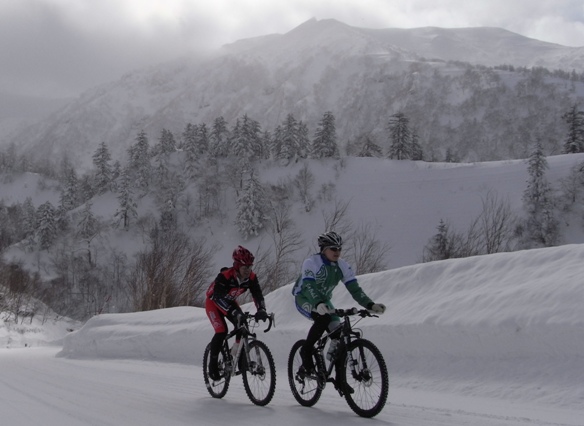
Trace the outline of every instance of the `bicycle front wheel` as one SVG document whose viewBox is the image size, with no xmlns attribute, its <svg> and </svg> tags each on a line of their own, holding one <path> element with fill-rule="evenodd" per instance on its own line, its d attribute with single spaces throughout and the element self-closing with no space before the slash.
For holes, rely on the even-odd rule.
<svg viewBox="0 0 584 426">
<path fill-rule="evenodd" d="M 249 348 L 247 361 L 245 361 L 246 353 L 243 351 L 240 356 L 240 362 L 239 366 L 241 371 L 245 390 L 248 397 L 254 404 L 261 406 L 267 405 L 273 398 L 276 386 L 276 371 L 273 357 L 269 349 L 265 343 L 257 340 L 253 340 L 249 342 Z"/>
<path fill-rule="evenodd" d="M 299 373 L 299 370 L 302 364 L 302 359 L 300 351 L 305 341 L 306 340 L 298 340 L 293 346 L 290 352 L 288 363 L 288 378 L 290 387 L 293 395 L 297 402 L 303 406 L 309 407 L 315 405 L 318 401 L 322 393 L 323 389 L 315 378 L 310 376 L 305 376 Z"/>
<path fill-rule="evenodd" d="M 384 359 L 379 349 L 370 341 L 363 339 L 358 339 L 351 342 L 345 356 L 341 372 L 342 376 L 341 381 L 345 387 L 344 392 L 345 399 L 352 410 L 360 416 L 370 418 L 380 413 L 387 401 L 389 383 L 387 367 Z"/>
<path fill-rule="evenodd" d="M 210 380 L 208 373 L 208 368 L 210 356 L 210 344 L 208 344 L 204 352 L 203 365 L 203 374 L 206 387 L 211 396 L 215 398 L 223 398 L 227 393 L 229 386 L 231 377 L 230 366 L 228 361 L 230 358 L 230 354 L 226 346 L 224 345 L 219 355 L 218 364 L 220 375 L 222 376 L 220 380 L 216 381 Z"/>
</svg>

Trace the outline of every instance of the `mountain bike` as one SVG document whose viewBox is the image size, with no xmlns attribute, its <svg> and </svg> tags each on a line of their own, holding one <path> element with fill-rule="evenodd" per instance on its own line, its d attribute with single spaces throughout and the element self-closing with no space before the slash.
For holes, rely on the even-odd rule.
<svg viewBox="0 0 584 426">
<path fill-rule="evenodd" d="M 378 414 L 386 404 L 389 384 L 387 367 L 384 359 L 379 349 L 370 341 L 362 338 L 363 332 L 353 327 L 364 318 L 379 317 L 369 311 L 353 308 L 348 310 L 338 309 L 332 312 L 342 318 L 341 324 L 334 330 L 324 334 L 314 345 L 312 354 L 316 371 L 311 374 L 306 374 L 301 370 L 302 360 L 300 351 L 305 341 L 300 339 L 292 347 L 288 361 L 288 378 L 293 396 L 301 405 L 309 407 L 314 405 L 319 400 L 327 382 L 332 382 L 339 395 L 344 398 L 352 410 L 361 417 L 372 417 Z M 330 360 L 325 361 L 324 349 L 332 333 L 338 333 L 339 343 Z M 350 317 L 359 316 L 357 320 L 352 323 Z M 331 377 L 334 368 L 336 372 L 335 377 Z"/>
<path fill-rule="evenodd" d="M 273 356 L 265 343 L 257 339 L 254 329 L 258 327 L 259 323 L 254 314 L 245 311 L 242 323 L 228 334 L 219 355 L 218 364 L 221 378 L 217 381 L 211 380 L 208 375 L 208 368 L 210 356 L 210 342 L 206 347 L 203 360 L 203 374 L 206 387 L 211 396 L 215 398 L 222 398 L 226 395 L 232 377 L 238 375 L 242 376 L 246 394 L 252 403 L 261 406 L 267 405 L 273 398 L 276 386 L 276 371 Z M 274 315 L 272 312 L 268 317 L 268 325 L 264 332 L 268 332 L 274 323 Z M 241 337 L 237 345 L 237 335 Z"/>
</svg>

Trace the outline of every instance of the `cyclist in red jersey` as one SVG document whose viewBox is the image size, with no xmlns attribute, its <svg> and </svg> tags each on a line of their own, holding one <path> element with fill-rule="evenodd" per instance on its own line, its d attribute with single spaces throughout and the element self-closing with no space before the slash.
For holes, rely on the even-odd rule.
<svg viewBox="0 0 584 426">
<path fill-rule="evenodd" d="M 263 321 L 267 320 L 268 316 L 263 295 L 256 275 L 252 270 L 254 259 L 253 253 L 239 245 L 233 252 L 233 266 L 229 268 L 223 268 L 207 290 L 205 307 L 207 315 L 214 329 L 215 333 L 211 341 L 209 365 L 209 377 L 215 381 L 220 379 L 218 369 L 218 356 L 228 331 L 225 317 L 237 327 L 243 318 L 243 313 L 236 299 L 243 293 L 248 290 L 250 291 L 257 310 L 256 319 Z"/>
</svg>

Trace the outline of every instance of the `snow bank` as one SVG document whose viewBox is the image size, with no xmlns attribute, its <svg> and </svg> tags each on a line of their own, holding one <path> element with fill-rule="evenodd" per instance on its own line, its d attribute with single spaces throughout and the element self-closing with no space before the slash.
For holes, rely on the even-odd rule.
<svg viewBox="0 0 584 426">
<path fill-rule="evenodd" d="M 373 299 L 388 305 L 388 312 L 379 318 L 361 320 L 359 325 L 366 337 L 378 345 L 386 357 L 393 385 L 521 400 L 528 400 L 575 408 L 584 408 L 584 289 L 582 283 L 584 245 L 570 245 L 561 247 L 491 255 L 421 264 L 359 277 L 362 286 Z M 203 309 L 182 307 L 141 313 L 100 315 L 93 318 L 78 331 L 66 336 L 60 356 L 72 357 L 131 358 L 201 364 L 204 348 L 213 334 Z M 276 328 L 266 334 L 257 333 L 270 347 L 280 367 L 284 369 L 289 349 L 296 339 L 304 337 L 310 323 L 296 312 L 289 284 L 266 296 L 268 309 L 276 313 Z M 348 307 L 356 305 L 340 285 L 335 291 L 334 300 L 337 307 Z"/>
</svg>

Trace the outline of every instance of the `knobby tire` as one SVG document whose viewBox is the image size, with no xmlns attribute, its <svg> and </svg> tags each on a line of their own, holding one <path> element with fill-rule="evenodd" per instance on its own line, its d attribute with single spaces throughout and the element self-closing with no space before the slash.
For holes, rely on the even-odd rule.
<svg viewBox="0 0 584 426">
<path fill-rule="evenodd" d="M 216 381 L 211 380 L 208 375 L 208 369 L 210 354 L 210 344 L 208 344 L 204 352 L 203 365 L 203 374 L 206 387 L 210 395 L 215 398 L 223 398 L 227 393 L 229 386 L 231 377 L 230 370 L 226 365 L 226 361 L 231 357 L 227 346 L 223 346 L 218 359 L 219 370 L 223 372 L 224 376 L 220 380 Z"/>
<path fill-rule="evenodd" d="M 348 349 L 351 353 L 354 359 L 354 372 L 349 360 L 348 353 L 346 353 L 342 363 L 343 367 L 341 370 L 341 383 L 347 384 L 353 389 L 353 393 L 348 392 L 344 392 L 345 399 L 352 410 L 360 416 L 369 418 L 378 415 L 386 404 L 388 395 L 389 384 L 388 371 L 385 361 L 380 351 L 372 342 L 365 339 L 359 339 L 352 341 Z"/>
<path fill-rule="evenodd" d="M 318 381 L 314 378 L 307 377 L 303 378 L 299 378 L 297 374 L 302 364 L 302 360 L 300 350 L 305 341 L 306 340 L 299 340 L 293 345 L 289 355 L 288 364 L 288 379 L 291 390 L 294 397 L 299 404 L 303 406 L 308 407 L 315 405 L 321 397 L 323 389 L 319 386 Z"/>
<path fill-rule="evenodd" d="M 265 406 L 271 401 L 274 395 L 276 387 L 276 372 L 274 359 L 269 349 L 265 343 L 257 340 L 252 340 L 249 344 L 249 360 L 245 360 L 246 356 L 243 351 L 240 356 L 240 370 L 242 373 L 243 382 L 246 393 L 251 402 L 259 406 Z"/>
</svg>

